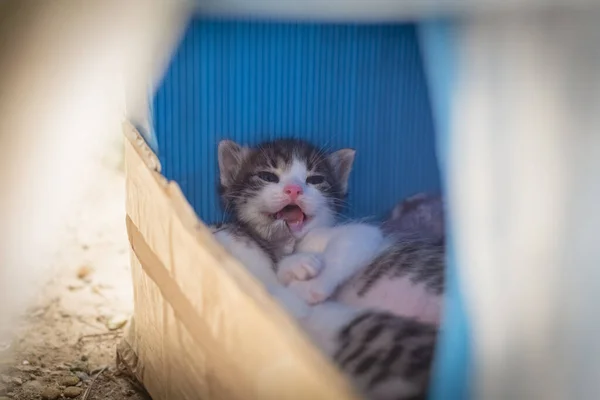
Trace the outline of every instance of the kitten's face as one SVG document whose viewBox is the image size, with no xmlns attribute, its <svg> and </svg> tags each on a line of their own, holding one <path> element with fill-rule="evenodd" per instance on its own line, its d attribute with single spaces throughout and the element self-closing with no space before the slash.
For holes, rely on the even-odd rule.
<svg viewBox="0 0 600 400">
<path fill-rule="evenodd" d="M 347 183 L 354 157 L 354 150 L 348 149 L 340 150 L 329 155 L 308 143 L 300 140 L 285 139 L 261 144 L 255 148 L 242 147 L 231 141 L 222 141 L 219 145 L 220 190 L 227 212 L 231 212 L 237 219 L 246 224 L 267 240 L 289 236 L 300 238 L 315 227 L 330 226 L 334 221 L 335 215 L 347 192 Z"/>
</svg>

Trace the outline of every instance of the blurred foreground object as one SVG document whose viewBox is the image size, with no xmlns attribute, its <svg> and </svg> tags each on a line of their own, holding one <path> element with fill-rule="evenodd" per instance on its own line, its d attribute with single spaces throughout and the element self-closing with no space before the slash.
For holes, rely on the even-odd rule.
<svg viewBox="0 0 600 400">
<path fill-rule="evenodd" d="M 597 7 L 589 10 L 547 10 L 536 13 L 510 13 L 485 16 L 465 21 L 459 29 L 458 70 L 450 122 L 449 173 L 450 204 L 456 245 L 455 251 L 472 332 L 473 399 L 595 399 L 600 391 L 600 314 L 597 309 L 600 290 L 600 249 L 598 245 L 600 217 L 600 13 Z"/>
<path fill-rule="evenodd" d="M 1 3 L 0 12 L 0 183 L 2 189 L 0 201 L 0 328 L 7 328 L 14 317 L 21 313 L 47 277 L 48 256 L 59 243 L 56 233 L 74 201 L 79 197 L 86 185 L 93 185 L 86 178 L 86 158 L 99 156 L 107 147 L 110 137 L 121 130 L 121 124 L 126 115 L 144 125 L 148 92 L 160 74 L 173 46 L 185 24 L 188 13 L 177 2 L 119 1 L 82 2 L 62 1 L 31 1 L 16 0 Z M 10 331 L 0 331 L 0 335 L 9 335 Z"/>
</svg>

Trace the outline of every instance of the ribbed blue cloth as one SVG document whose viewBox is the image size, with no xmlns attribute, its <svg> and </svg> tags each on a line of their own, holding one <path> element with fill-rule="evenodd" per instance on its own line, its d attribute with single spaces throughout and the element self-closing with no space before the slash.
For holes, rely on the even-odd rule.
<svg viewBox="0 0 600 400">
<path fill-rule="evenodd" d="M 304 138 L 329 149 L 353 146 L 358 152 L 350 184 L 348 215 L 354 217 L 381 216 L 403 197 L 418 191 L 438 189 L 440 184 L 435 152 L 435 138 L 426 80 L 414 24 L 366 25 L 259 22 L 212 20 L 199 19 L 192 22 L 155 97 L 153 116 L 160 158 L 165 176 L 178 182 L 188 199 L 202 219 L 208 222 L 220 221 L 222 217 L 216 192 L 217 172 L 216 150 L 219 139 L 228 138 L 244 144 L 253 144 L 266 139 L 288 136 Z"/>
</svg>

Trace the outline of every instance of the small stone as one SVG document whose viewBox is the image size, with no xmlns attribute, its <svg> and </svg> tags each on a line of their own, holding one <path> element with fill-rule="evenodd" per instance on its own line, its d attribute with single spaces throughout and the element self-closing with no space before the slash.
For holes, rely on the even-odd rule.
<svg viewBox="0 0 600 400">
<path fill-rule="evenodd" d="M 23 393 L 23 394 L 27 394 L 30 398 L 34 398 L 38 397 L 43 390 L 44 388 L 41 382 L 36 380 L 30 380 L 32 381 L 25 382 L 22 387 Z"/>
<path fill-rule="evenodd" d="M 95 294 L 102 296 L 104 296 L 101 290 L 103 288 L 99 285 L 94 285 L 93 287 L 92 285 L 91 291 Z"/>
<path fill-rule="evenodd" d="M 69 387 L 65 389 L 63 393 L 64 396 L 70 398 L 75 398 L 82 394 L 83 393 L 83 389 L 79 387 Z"/>
<path fill-rule="evenodd" d="M 70 366 L 70 371 L 72 372 L 76 372 L 78 371 L 83 372 L 87 374 L 89 373 L 89 368 L 88 364 L 84 362 L 79 361 Z"/>
<path fill-rule="evenodd" d="M 82 355 L 80 359 L 82 359 L 80 360 L 84 362 L 88 361 L 88 356 L 86 355 Z"/>
<path fill-rule="evenodd" d="M 127 321 L 128 321 L 129 317 L 125 315 L 119 315 L 109 319 L 106 323 L 107 328 L 112 331 L 119 329 L 126 325 Z"/>
<path fill-rule="evenodd" d="M 63 386 L 68 386 L 66 387 L 78 385 L 76 384 L 79 383 L 80 379 L 77 376 L 71 375 L 70 376 L 66 376 L 61 378 L 60 380 L 60 384 Z"/>
<path fill-rule="evenodd" d="M 59 389 L 53 386 L 48 386 L 43 390 L 41 395 L 42 399 L 47 400 L 56 400 L 61 397 L 61 393 Z"/>
<path fill-rule="evenodd" d="M 86 381 L 90 379 L 89 375 L 84 372 L 78 371 L 76 371 L 75 374 L 81 381 Z"/>
<path fill-rule="evenodd" d="M 21 362 L 23 363 L 21 364 L 25 365 L 29 365 L 31 363 L 27 360 L 25 360 Z"/>
<path fill-rule="evenodd" d="M 66 287 L 71 291 L 74 291 L 83 289 L 85 285 L 77 283 L 79 284 L 70 284 Z"/>
<path fill-rule="evenodd" d="M 25 373 L 32 373 L 39 372 L 39 367 L 38 367 L 27 365 L 23 366 L 22 366 L 15 368 L 18 370 Z"/>
<path fill-rule="evenodd" d="M 80 267 L 77 272 L 77 278 L 81 280 L 86 280 L 93 271 L 94 270 L 90 267 L 86 265 L 84 265 Z"/>
</svg>

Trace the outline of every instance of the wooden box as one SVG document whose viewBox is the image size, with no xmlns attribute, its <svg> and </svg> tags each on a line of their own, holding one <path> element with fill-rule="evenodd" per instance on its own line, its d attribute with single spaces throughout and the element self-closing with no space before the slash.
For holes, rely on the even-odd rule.
<svg viewBox="0 0 600 400">
<path fill-rule="evenodd" d="M 209 230 L 198 218 L 175 182 L 169 182 L 162 175 L 158 159 L 131 124 L 125 124 L 126 146 L 125 152 L 127 181 L 127 227 L 131 249 L 131 264 L 133 277 L 135 310 L 129 332 L 118 348 L 118 360 L 143 384 L 154 400 L 236 399 L 285 400 L 352 399 L 356 398 L 348 382 L 312 345 L 295 323 L 271 298 L 257 281 L 214 240 Z"/>
</svg>

